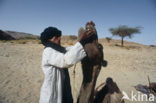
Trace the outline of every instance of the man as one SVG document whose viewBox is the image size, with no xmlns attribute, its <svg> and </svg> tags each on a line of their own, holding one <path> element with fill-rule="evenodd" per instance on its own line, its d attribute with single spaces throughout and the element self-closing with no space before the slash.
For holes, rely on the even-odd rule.
<svg viewBox="0 0 156 103">
<path fill-rule="evenodd" d="M 82 35 L 78 41 L 75 45 L 69 48 L 65 48 L 60 45 L 61 37 L 61 31 L 54 27 L 48 27 L 41 33 L 41 37 L 40 38 L 42 43 L 45 47 L 42 58 L 42 69 L 44 73 L 45 76 L 43 84 L 41 90 L 40 94 L 40 98 L 39 102 L 42 103 L 73 103 L 73 98 L 72 98 L 70 82 L 69 74 L 67 68 L 71 67 L 74 64 L 78 62 L 83 59 L 86 55 L 86 53 L 83 48 L 84 45 L 89 41 L 92 36 L 88 37 L 86 36 L 88 35 Z"/>
</svg>

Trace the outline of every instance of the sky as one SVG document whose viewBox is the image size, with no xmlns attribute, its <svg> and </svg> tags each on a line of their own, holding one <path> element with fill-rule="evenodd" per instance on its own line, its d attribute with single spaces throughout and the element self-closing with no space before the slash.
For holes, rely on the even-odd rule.
<svg viewBox="0 0 156 103">
<path fill-rule="evenodd" d="M 0 0 L 0 30 L 7 30 L 30 33 L 38 35 L 47 27 L 52 26 L 56 27 L 61 30 L 63 35 L 78 35 L 78 31 L 80 27 L 85 27 L 86 22 L 90 21 L 94 21 L 99 37 L 100 38 L 111 37 L 114 39 L 120 39 L 120 37 L 115 37 L 110 33 L 109 28 L 113 28 L 117 27 L 121 25 L 126 25 L 130 27 L 134 27 L 139 26 L 143 27 L 141 30 L 141 34 L 137 34 L 133 36 L 134 37 L 130 39 L 125 37 L 125 40 L 139 43 L 147 45 L 156 45 L 156 0 Z"/>
</svg>

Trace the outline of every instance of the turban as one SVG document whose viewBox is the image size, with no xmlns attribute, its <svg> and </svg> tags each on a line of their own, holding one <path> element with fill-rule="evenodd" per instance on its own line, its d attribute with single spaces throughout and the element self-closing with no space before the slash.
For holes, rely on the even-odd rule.
<svg viewBox="0 0 156 103">
<path fill-rule="evenodd" d="M 50 39 L 54 37 L 55 36 L 56 37 L 60 37 L 62 34 L 60 30 L 59 30 L 55 27 L 49 27 L 45 29 L 41 34 L 40 39 L 43 45 L 45 45 L 48 41 Z"/>
</svg>

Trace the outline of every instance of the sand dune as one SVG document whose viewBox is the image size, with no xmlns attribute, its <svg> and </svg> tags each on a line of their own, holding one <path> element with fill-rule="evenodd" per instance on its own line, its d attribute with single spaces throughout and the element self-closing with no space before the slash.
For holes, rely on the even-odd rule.
<svg viewBox="0 0 156 103">
<path fill-rule="evenodd" d="M 38 103 L 39 100 L 40 90 L 44 77 L 41 67 L 42 52 L 44 48 L 41 44 L 33 44 L 31 43 L 27 44 L 5 43 L 0 43 L 0 103 Z M 105 58 L 108 62 L 108 66 L 104 68 L 104 66 L 102 69 L 99 76 L 97 81 L 97 85 L 98 85 L 104 82 L 107 77 L 112 77 L 116 82 L 121 90 L 125 91 L 129 96 L 132 90 L 137 93 L 137 92 L 134 88 L 135 85 L 140 84 L 148 85 L 147 75 L 149 75 L 152 82 L 156 82 L 156 49 L 155 47 L 141 46 L 134 48 L 123 48 L 115 46 L 112 46 L 112 44 L 105 43 L 101 43 L 104 45 L 104 54 Z M 72 91 L 75 102 L 79 91 L 82 80 L 82 76 L 81 65 L 79 62 L 76 66 L 76 74 L 74 79 L 73 76 L 73 69 L 74 67 L 69 68 L 70 75 L 71 79 Z M 133 103 L 130 101 L 126 100 L 126 103 Z"/>
</svg>

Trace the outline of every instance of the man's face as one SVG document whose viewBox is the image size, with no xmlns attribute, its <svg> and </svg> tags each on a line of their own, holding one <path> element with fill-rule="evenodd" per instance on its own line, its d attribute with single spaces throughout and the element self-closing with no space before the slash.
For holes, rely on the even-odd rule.
<svg viewBox="0 0 156 103">
<path fill-rule="evenodd" d="M 56 37 L 56 43 L 60 45 L 61 41 L 61 37 Z"/>
<path fill-rule="evenodd" d="M 48 40 L 52 42 L 53 42 L 60 45 L 61 41 L 61 37 L 54 37 Z"/>
</svg>

